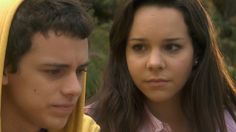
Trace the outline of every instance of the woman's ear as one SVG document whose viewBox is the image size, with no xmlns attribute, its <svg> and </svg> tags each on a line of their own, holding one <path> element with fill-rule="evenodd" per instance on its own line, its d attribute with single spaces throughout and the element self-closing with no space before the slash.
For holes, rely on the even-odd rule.
<svg viewBox="0 0 236 132">
<path fill-rule="evenodd" d="M 195 58 L 194 59 L 194 66 L 198 65 L 199 61 L 199 58 L 197 57 Z"/>
<path fill-rule="evenodd" d="M 8 70 L 7 69 L 9 68 L 4 68 L 2 80 L 2 84 L 3 86 L 8 84 Z"/>
<path fill-rule="evenodd" d="M 195 49 L 193 60 L 193 66 L 195 67 L 199 64 L 200 60 L 200 51 L 198 47 L 196 51 Z"/>
</svg>

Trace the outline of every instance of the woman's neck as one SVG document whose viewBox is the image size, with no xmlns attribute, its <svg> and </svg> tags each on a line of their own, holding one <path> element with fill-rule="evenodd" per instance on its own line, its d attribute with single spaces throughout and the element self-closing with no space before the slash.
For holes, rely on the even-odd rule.
<svg viewBox="0 0 236 132">
<path fill-rule="evenodd" d="M 191 131 L 190 128 L 191 128 L 190 124 L 187 119 L 183 112 L 182 108 L 181 107 L 180 98 L 178 97 L 174 97 L 176 98 L 167 101 L 158 103 L 149 101 L 147 101 L 147 105 L 150 111 L 157 119 L 170 125 L 171 128 L 173 132 L 187 132 Z"/>
</svg>

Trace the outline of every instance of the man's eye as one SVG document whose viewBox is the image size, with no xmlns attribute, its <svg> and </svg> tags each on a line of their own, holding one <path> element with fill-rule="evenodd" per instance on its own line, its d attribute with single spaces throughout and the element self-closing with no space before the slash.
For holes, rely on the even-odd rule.
<svg viewBox="0 0 236 132">
<path fill-rule="evenodd" d="M 86 72 L 87 72 L 87 68 L 81 68 L 83 69 L 78 69 L 76 72 L 77 76 L 80 77 Z"/>
<path fill-rule="evenodd" d="M 45 70 L 45 72 L 51 75 L 58 75 L 62 73 L 62 70 L 60 69 L 48 69 L 50 70 Z"/>
</svg>

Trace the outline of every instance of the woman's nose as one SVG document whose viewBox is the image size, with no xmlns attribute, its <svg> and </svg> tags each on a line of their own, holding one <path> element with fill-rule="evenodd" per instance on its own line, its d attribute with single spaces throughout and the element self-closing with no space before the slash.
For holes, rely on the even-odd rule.
<svg viewBox="0 0 236 132">
<path fill-rule="evenodd" d="M 157 50 L 152 50 L 149 55 L 146 63 L 146 68 L 148 68 L 150 70 L 155 70 L 160 69 L 158 70 L 162 69 L 162 70 L 166 67 L 164 55 L 160 52 L 162 51 L 160 51 L 156 49 Z"/>
</svg>

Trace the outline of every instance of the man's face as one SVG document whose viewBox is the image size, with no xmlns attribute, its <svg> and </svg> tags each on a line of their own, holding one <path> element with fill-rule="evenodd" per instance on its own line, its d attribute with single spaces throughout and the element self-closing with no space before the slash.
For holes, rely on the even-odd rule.
<svg viewBox="0 0 236 132">
<path fill-rule="evenodd" d="M 40 33 L 36 33 L 32 38 L 32 47 L 21 59 L 16 73 L 4 72 L 6 73 L 3 79 L 3 83 L 4 87 L 3 92 L 3 112 L 10 114 L 13 119 L 19 121 L 20 124 L 24 124 L 33 128 L 42 128 L 40 127 L 48 128 L 59 129 L 64 127 L 77 102 L 82 90 L 83 76 L 87 68 L 88 60 L 88 40 L 63 35 L 57 36 L 55 32 L 49 31 L 47 36 L 45 36 Z"/>
</svg>

